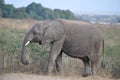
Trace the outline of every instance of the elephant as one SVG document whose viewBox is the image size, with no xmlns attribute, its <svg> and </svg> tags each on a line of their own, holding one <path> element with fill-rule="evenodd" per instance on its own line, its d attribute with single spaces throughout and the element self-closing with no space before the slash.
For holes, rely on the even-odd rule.
<svg viewBox="0 0 120 80">
<path fill-rule="evenodd" d="M 28 45 L 29 44 L 33 42 L 38 43 L 41 45 L 50 44 L 50 50 L 48 62 L 46 73 L 48 76 L 52 74 L 54 64 L 56 63 L 56 69 L 60 74 L 62 71 L 62 56 L 63 52 L 69 56 L 74 58 L 78 58 L 78 59 L 82 60 L 82 61 L 84 65 L 84 71 L 83 76 L 86 77 L 90 75 L 96 74 L 96 70 L 99 59 L 99 55 L 101 55 L 100 50 L 101 52 L 101 48 L 103 48 L 104 43 L 104 39 L 102 34 L 101 31 L 94 26 L 90 24 L 90 23 L 72 20 L 62 19 L 53 19 L 55 20 L 48 21 L 45 23 L 41 24 L 37 23 L 29 30 L 24 39 L 22 48 L 21 57 L 21 62 L 26 65 L 30 64 L 29 63 L 29 62 L 26 58 L 26 48 Z"/>
</svg>

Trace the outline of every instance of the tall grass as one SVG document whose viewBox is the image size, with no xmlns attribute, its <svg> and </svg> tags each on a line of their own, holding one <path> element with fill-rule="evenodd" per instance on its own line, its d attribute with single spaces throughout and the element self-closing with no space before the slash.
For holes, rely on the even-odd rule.
<svg viewBox="0 0 120 80">
<path fill-rule="evenodd" d="M 109 75 L 109 74 L 113 76 L 114 77 L 120 78 L 120 24 L 119 26 L 117 25 L 107 25 L 110 27 L 104 28 L 106 27 L 105 25 L 102 31 L 105 39 L 105 58 L 106 66 L 105 73 Z"/>
<path fill-rule="evenodd" d="M 1 73 L 6 72 L 18 72 L 20 71 L 25 72 L 23 71 L 34 73 L 38 73 L 42 72 L 39 70 L 43 70 L 44 65 L 42 64 L 45 64 L 47 61 L 46 62 L 47 58 L 46 60 L 47 56 L 46 58 L 49 48 L 49 46 L 47 45 L 42 47 L 37 44 L 31 44 L 28 48 L 28 53 L 30 56 L 30 60 L 31 64 L 29 66 L 25 66 L 21 64 L 20 59 L 21 51 L 22 47 L 22 43 L 25 35 L 26 34 L 26 30 L 22 29 L 21 30 L 16 28 L 8 28 L 0 27 L 0 71 Z M 47 50 L 44 49 L 46 48 Z"/>
<path fill-rule="evenodd" d="M 28 52 L 30 59 L 30 65 L 26 66 L 21 63 L 20 60 L 21 51 L 22 47 L 22 43 L 25 35 L 27 31 L 28 30 L 15 28 L 5 27 L 0 27 L 0 73 L 11 72 L 22 72 L 33 73 L 37 73 L 41 74 L 45 71 L 47 64 L 48 60 L 49 50 L 50 49 L 49 45 L 41 46 L 40 45 L 36 43 L 32 43 L 32 44 L 28 46 Z M 105 26 L 99 29 L 103 30 L 102 31 L 105 38 L 105 58 L 106 68 L 104 72 L 107 75 L 112 75 L 119 78 L 120 76 L 120 41 L 120 27 L 116 28 L 116 25 L 115 25 L 111 27 L 103 28 L 107 26 Z M 77 75 L 79 76 L 83 70 L 83 65 L 81 64 L 82 62 L 78 59 L 71 58 L 65 55 L 63 57 L 63 67 L 65 75 Z M 97 25 L 99 27 L 104 25 Z M 56 72 L 55 69 L 54 72 Z M 102 74 L 101 72 L 100 74 Z"/>
</svg>

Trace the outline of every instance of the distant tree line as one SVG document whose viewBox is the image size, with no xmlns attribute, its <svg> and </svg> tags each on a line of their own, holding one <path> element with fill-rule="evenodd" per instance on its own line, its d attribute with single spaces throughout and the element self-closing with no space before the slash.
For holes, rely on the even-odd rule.
<svg viewBox="0 0 120 80">
<path fill-rule="evenodd" d="M 73 13 L 69 10 L 65 10 L 57 9 L 52 10 L 52 9 L 44 7 L 39 3 L 37 3 L 33 2 L 26 7 L 15 8 L 12 4 L 5 4 L 5 1 L 4 0 L 0 0 L 0 17 L 7 18 L 17 18 L 21 19 L 30 18 L 39 20 L 54 19 L 58 18 L 67 19 L 76 19 L 76 18 Z"/>
</svg>

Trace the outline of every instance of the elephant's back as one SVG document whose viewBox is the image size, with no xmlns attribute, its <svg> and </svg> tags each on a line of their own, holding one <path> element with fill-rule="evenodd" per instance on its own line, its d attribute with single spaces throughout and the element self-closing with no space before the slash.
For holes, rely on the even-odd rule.
<svg viewBox="0 0 120 80">
<path fill-rule="evenodd" d="M 93 26 L 94 25 L 86 22 L 80 21 L 66 20 L 62 20 L 63 26 L 64 26 L 66 35 L 70 37 L 81 38 L 79 39 L 84 38 L 89 38 L 93 36 L 95 36 L 98 37 L 96 36 L 102 37 L 101 32 L 97 27 Z"/>
<path fill-rule="evenodd" d="M 84 31 L 88 31 L 92 30 L 93 27 L 92 27 L 90 23 L 85 22 L 81 21 L 72 20 L 58 19 L 59 22 L 61 22 L 65 29 L 65 32 L 68 32 L 68 34 L 72 34 L 76 32 L 76 33 Z"/>
</svg>

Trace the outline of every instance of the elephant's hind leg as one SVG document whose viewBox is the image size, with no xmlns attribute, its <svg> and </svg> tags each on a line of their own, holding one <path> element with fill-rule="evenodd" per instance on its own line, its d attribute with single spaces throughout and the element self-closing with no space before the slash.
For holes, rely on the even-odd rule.
<svg viewBox="0 0 120 80">
<path fill-rule="evenodd" d="M 86 77 L 92 74 L 91 70 L 90 61 L 88 57 L 87 56 L 83 58 L 82 59 L 82 60 L 84 64 L 84 72 L 82 76 L 85 77 Z"/>
<path fill-rule="evenodd" d="M 95 45 L 94 49 L 93 47 L 93 52 L 91 54 L 91 60 L 90 58 L 91 62 L 91 67 L 92 71 L 91 69 L 92 73 L 93 74 L 95 74 L 93 75 L 97 74 L 98 66 L 98 60 L 100 59 L 98 59 L 100 52 L 100 43 L 98 41 Z"/>
<path fill-rule="evenodd" d="M 98 55 L 93 55 L 91 59 L 91 68 L 92 74 L 95 74 L 93 75 L 97 74 L 97 67 L 98 59 Z"/>
</svg>

